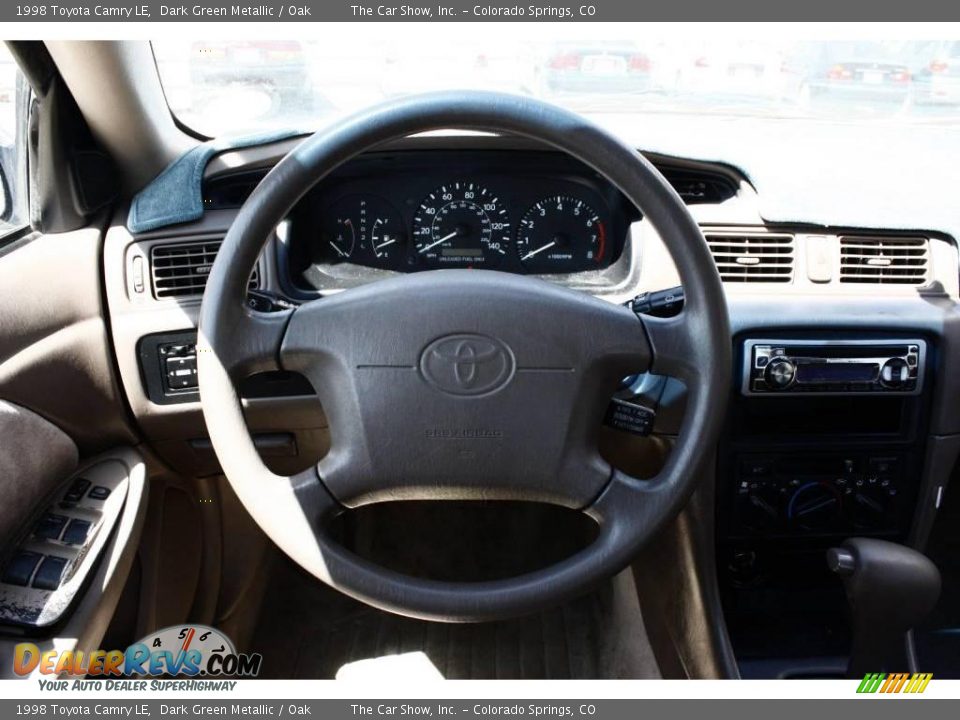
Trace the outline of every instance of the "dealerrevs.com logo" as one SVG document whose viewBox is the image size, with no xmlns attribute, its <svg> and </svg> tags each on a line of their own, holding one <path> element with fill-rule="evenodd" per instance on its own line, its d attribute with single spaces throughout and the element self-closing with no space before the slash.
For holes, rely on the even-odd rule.
<svg viewBox="0 0 960 720">
<path fill-rule="evenodd" d="M 216 676 L 252 678 L 259 674 L 262 662 L 261 654 L 237 653 L 231 640 L 214 628 L 202 625 L 180 625 L 168 627 L 147 636 L 123 650 L 65 651 L 49 650 L 43 651 L 34 643 L 22 643 L 15 646 L 13 666 L 17 676 L 26 677 L 38 672 L 42 675 L 91 678 L 184 677 L 192 678 Z"/>
</svg>

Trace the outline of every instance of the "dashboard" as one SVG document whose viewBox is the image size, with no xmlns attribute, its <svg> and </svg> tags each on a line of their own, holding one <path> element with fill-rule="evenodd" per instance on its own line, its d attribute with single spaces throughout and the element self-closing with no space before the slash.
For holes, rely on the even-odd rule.
<svg viewBox="0 0 960 720">
<path fill-rule="evenodd" d="M 582 163 L 552 152 L 524 152 L 427 151 L 412 153 L 372 153 L 352 161 L 320 182 L 291 212 L 286 246 L 289 276 L 299 289 L 323 289 L 324 278 L 383 273 L 404 273 L 447 268 L 474 268 L 535 275 L 568 275 L 604 271 L 619 260 L 629 227 L 640 215 L 619 191 Z"/>
<path fill-rule="evenodd" d="M 957 376 L 948 363 L 959 343 L 957 243 L 938 232 L 764 220 L 756 191 L 736 170 L 720 164 L 648 155 L 687 205 L 703 232 L 725 286 L 737 363 L 768 384 L 758 388 L 737 374 L 715 466 L 704 472 L 716 502 L 713 523 L 719 593 L 734 648 L 740 657 L 771 658 L 802 637 L 816 657 L 830 657 L 842 629 L 824 634 L 823 618 L 844 618 L 844 598 L 824 595 L 837 581 L 826 573 L 822 552 L 831 544 L 854 533 L 901 541 L 927 533 L 960 448 L 960 416 L 956 414 Z M 327 176 L 299 200 L 266 245 L 250 283 L 265 296 L 306 302 L 393 275 L 447 268 L 481 268 L 531 275 L 614 302 L 673 287 L 680 282 L 663 241 L 619 191 L 582 163 L 515 138 L 450 134 L 408 138 L 353 159 Z M 266 147 L 241 149 L 212 160 L 204 184 L 205 216 L 197 221 L 135 236 L 119 221 L 110 226 L 104 251 L 111 330 L 126 397 L 145 434 L 167 464 L 192 477 L 218 473 L 189 369 L 195 360 L 196 327 L 204 281 L 217 250 L 246 197 L 297 139 Z M 295 474 L 328 450 L 328 423 L 307 380 L 294 374 L 274 371 L 245 379 L 240 387 L 251 433 L 275 472 Z M 843 387 L 836 395 L 813 385 L 863 383 L 839 365 L 881 365 L 876 348 L 890 343 L 907 348 L 903 361 L 910 367 L 911 346 L 927 348 L 911 392 L 868 392 L 866 387 Z M 653 434 L 667 437 L 680 431 L 686 392 L 675 379 L 644 375 L 617 397 L 651 409 Z M 784 363 L 773 351 L 795 347 L 810 376 L 799 367 L 776 381 Z M 179 286 L 165 274 L 181 273 L 180 262 L 193 263 L 191 276 Z M 636 449 L 643 440 L 615 438 Z M 770 347 L 769 357 L 751 351 L 755 346 Z M 869 375 L 882 385 L 897 378 Z M 292 418 L 278 433 L 279 416 Z M 411 296 L 412 319 L 419 299 Z"/>
</svg>

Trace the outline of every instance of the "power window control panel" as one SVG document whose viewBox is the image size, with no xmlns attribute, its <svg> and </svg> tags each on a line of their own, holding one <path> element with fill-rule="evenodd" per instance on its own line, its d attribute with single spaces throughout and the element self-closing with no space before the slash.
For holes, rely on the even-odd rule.
<svg viewBox="0 0 960 720">
<path fill-rule="evenodd" d="M 12 551 L 0 558 L 0 624 L 24 625 L 38 627 L 53 624 L 69 608 L 95 563 L 121 513 L 125 501 L 128 479 L 128 466 L 116 460 L 105 460 L 88 467 L 65 483 L 61 490 L 28 524 Z"/>
</svg>

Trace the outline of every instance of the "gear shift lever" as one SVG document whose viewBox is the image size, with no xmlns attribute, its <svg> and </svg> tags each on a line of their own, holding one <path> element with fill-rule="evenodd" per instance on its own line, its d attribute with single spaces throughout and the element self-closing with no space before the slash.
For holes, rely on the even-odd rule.
<svg viewBox="0 0 960 720">
<path fill-rule="evenodd" d="M 827 562 L 831 570 L 842 577 L 853 617 L 853 645 L 847 673 L 850 678 L 862 677 L 867 672 L 907 670 L 905 636 L 906 632 L 920 623 L 934 607 L 939 597 L 941 582 L 939 571 L 929 559 L 917 551 L 902 545 L 877 539 L 850 538 L 839 547 L 827 550 Z"/>
</svg>

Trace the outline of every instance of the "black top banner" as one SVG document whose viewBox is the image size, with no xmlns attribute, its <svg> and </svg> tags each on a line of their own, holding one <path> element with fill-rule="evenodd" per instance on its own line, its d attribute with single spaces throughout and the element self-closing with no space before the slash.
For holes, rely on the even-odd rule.
<svg viewBox="0 0 960 720">
<path fill-rule="evenodd" d="M 914 0 L 908 3 L 891 0 L 809 0 L 800 3 L 789 0 L 686 0 L 682 2 L 653 2 L 649 0 L 577 0 L 573 2 L 539 0 L 531 3 L 458 0 L 387 2 L 360 0 L 301 0 L 294 2 L 258 1 L 222 2 L 207 0 L 179 4 L 152 0 L 125 1 L 121 0 L 65 0 L 61 2 L 4 2 L 0 8 L 0 22 L 382 22 L 414 21 L 427 22 L 667 22 L 684 21 L 730 22 L 768 21 L 893 22 L 960 20 L 960 3 L 948 3 L 941 0 Z"/>
</svg>

